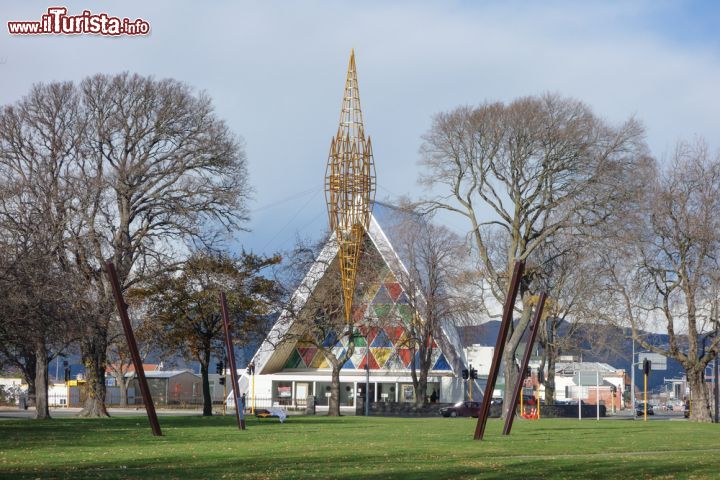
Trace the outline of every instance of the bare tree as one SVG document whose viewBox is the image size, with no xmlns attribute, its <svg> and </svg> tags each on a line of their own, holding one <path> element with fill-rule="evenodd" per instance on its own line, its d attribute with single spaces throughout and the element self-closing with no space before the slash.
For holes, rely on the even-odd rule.
<svg viewBox="0 0 720 480">
<path fill-rule="evenodd" d="M 613 255 L 604 254 L 605 273 L 607 277 L 607 287 L 598 309 L 604 312 L 606 320 L 631 327 L 633 338 L 645 349 L 677 360 L 685 369 L 693 400 L 692 419 L 705 422 L 711 421 L 709 395 L 704 383 L 704 370 L 720 349 L 720 339 L 714 333 L 717 326 L 718 276 L 718 255 L 720 251 L 720 219 L 717 213 L 720 208 L 720 156 L 711 156 L 704 141 L 700 140 L 693 144 L 679 142 L 668 167 L 658 169 L 652 177 L 646 177 L 648 188 L 644 203 L 640 205 L 631 228 L 626 229 L 621 237 L 615 237 L 616 251 Z M 648 340 L 641 332 L 665 330 L 668 336 L 668 345 L 658 345 Z"/>
<path fill-rule="evenodd" d="M 469 223 L 469 232 L 486 289 L 499 303 L 503 305 L 514 260 L 528 260 L 528 267 L 520 288 L 521 308 L 519 321 L 509 335 L 504 355 L 506 385 L 512 386 L 517 374 L 514 355 L 530 319 L 533 278 L 540 273 L 535 267 L 533 256 L 539 247 L 561 233 L 579 234 L 612 218 L 634 189 L 632 171 L 646 159 L 642 127 L 632 119 L 617 127 L 610 126 L 597 117 L 581 102 L 550 94 L 539 97 L 520 98 L 508 104 L 487 103 L 475 108 L 463 107 L 436 115 L 422 147 L 423 182 L 438 192 L 437 196 L 423 203 L 427 211 L 446 210 L 463 216 Z M 510 388 L 505 388 L 506 410 L 509 403 Z"/>
<path fill-rule="evenodd" d="M 0 247 L 2 253 L 2 275 L 3 309 L 1 330 L 3 350 L 13 358 L 24 373 L 35 399 L 38 418 L 49 418 L 47 398 L 48 384 L 47 367 L 51 358 L 64 348 L 72 338 L 77 326 L 93 309 L 89 306 L 88 297 L 78 284 L 79 277 L 75 264 L 66 254 L 64 247 L 73 200 L 73 191 L 68 176 L 72 163 L 76 158 L 79 141 L 77 131 L 80 121 L 77 114 L 78 97 L 71 84 L 34 85 L 29 95 L 15 105 L 4 107 L 0 113 Z"/>
<path fill-rule="evenodd" d="M 105 415 L 105 372 L 109 325 L 115 317 L 111 289 L 102 270 L 105 261 L 114 261 L 124 290 L 143 279 L 148 269 L 157 269 L 159 265 L 176 265 L 176 253 L 189 243 L 211 246 L 222 240 L 222 233 L 239 229 L 247 219 L 245 204 L 249 194 L 245 157 L 240 142 L 216 116 L 208 96 L 174 80 L 161 80 L 124 73 L 119 75 L 98 75 L 85 79 L 78 87 L 68 82 L 34 86 L 26 98 L 4 109 L 0 124 L 0 161 L 4 169 L 50 192 L 57 184 L 72 191 L 65 204 L 54 204 L 51 211 L 57 218 L 58 256 L 63 267 L 72 265 L 83 273 L 85 286 L 98 306 L 96 320 L 85 322 L 80 348 L 89 389 L 83 415 Z M 63 182 L 54 184 L 33 176 L 35 165 L 43 165 Z"/>
<path fill-rule="evenodd" d="M 432 224 L 429 218 L 413 211 L 399 209 L 391 222 L 390 233 L 405 268 L 401 271 L 398 280 L 403 287 L 415 314 L 406 329 L 407 334 L 406 343 L 412 354 L 410 367 L 417 406 L 422 406 L 427 400 L 428 375 L 431 369 L 436 340 L 442 337 L 442 326 L 462 323 L 473 308 L 460 284 L 466 276 L 461 262 L 468 257 L 467 247 L 460 238 L 445 227 Z"/>
</svg>

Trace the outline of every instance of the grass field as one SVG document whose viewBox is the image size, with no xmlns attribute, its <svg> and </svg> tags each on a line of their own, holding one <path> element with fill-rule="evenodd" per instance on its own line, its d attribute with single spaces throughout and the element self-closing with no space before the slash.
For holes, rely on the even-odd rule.
<svg viewBox="0 0 720 480">
<path fill-rule="evenodd" d="M 345 478 L 368 479 L 402 478 L 573 479 L 642 479 L 646 478 L 683 479 L 720 478 L 720 425 L 675 421 L 636 422 L 630 421 L 588 421 L 565 420 L 517 421 L 510 437 L 500 436 L 501 425 L 498 420 L 490 420 L 484 442 L 472 441 L 475 420 L 434 418 L 430 419 L 292 417 L 283 425 L 275 419 L 249 419 L 247 431 L 237 431 L 233 417 L 160 417 L 164 437 L 151 437 L 146 418 L 60 419 L 42 422 L 22 420 L 0 422 L 0 478 L 161 478 L 165 479 L 226 478 Z"/>
</svg>

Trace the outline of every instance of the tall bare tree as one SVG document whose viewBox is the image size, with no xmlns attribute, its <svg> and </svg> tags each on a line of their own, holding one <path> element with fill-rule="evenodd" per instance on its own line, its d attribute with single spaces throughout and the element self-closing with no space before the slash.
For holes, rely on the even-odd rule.
<svg viewBox="0 0 720 480">
<path fill-rule="evenodd" d="M 696 143 L 679 142 L 667 167 L 659 167 L 652 175 L 645 177 L 648 186 L 645 197 L 636 214 L 621 235 L 612 239 L 616 248 L 612 254 L 602 249 L 607 280 L 605 295 L 599 299 L 598 310 L 604 312 L 606 319 L 632 329 L 633 338 L 645 349 L 677 360 L 685 369 L 693 400 L 692 419 L 705 422 L 711 421 L 709 394 L 704 383 L 704 370 L 720 349 L 720 339 L 714 334 L 718 324 L 717 309 L 719 280 L 718 275 L 720 242 L 720 155 L 711 155 L 705 142 L 699 139 Z M 667 331 L 668 345 L 659 345 L 648 340 L 643 331 Z"/>
<path fill-rule="evenodd" d="M 78 286 L 79 277 L 75 262 L 68 256 L 64 247 L 69 227 L 74 196 L 70 172 L 77 155 L 80 140 L 78 131 L 81 120 L 77 114 L 78 94 L 69 82 L 34 86 L 29 94 L 14 105 L 4 107 L 0 112 L 0 249 L 2 253 L 3 309 L 2 320 L 3 350 L 12 350 L 12 357 L 23 371 L 35 397 L 38 418 L 49 417 L 47 398 L 48 385 L 47 368 L 49 362 L 70 340 L 75 326 L 87 318 L 92 310 L 87 293 Z"/>
<path fill-rule="evenodd" d="M 215 114 L 209 97 L 203 93 L 197 94 L 187 85 L 171 79 L 162 80 L 124 73 L 117 75 L 95 75 L 78 84 L 62 83 L 35 86 L 24 99 L 4 109 L 0 125 L 0 162 L 16 175 L 52 192 L 53 184 L 32 176 L 34 165 L 47 165 L 73 192 L 64 205 L 53 205 L 52 211 L 58 218 L 60 244 L 58 257 L 81 271 L 87 288 L 99 307 L 96 320 L 83 323 L 84 330 L 80 347 L 88 385 L 88 394 L 83 416 L 105 415 L 105 371 L 109 324 L 115 318 L 111 290 L 103 271 L 104 261 L 115 262 L 123 290 L 142 280 L 149 268 L 156 269 L 160 264 L 174 265 L 177 252 L 188 243 L 212 246 L 222 239 L 221 233 L 240 229 L 247 218 L 245 204 L 249 194 L 245 158 L 240 141 Z"/>
<path fill-rule="evenodd" d="M 449 112 L 436 115 L 421 148 L 424 173 L 420 179 L 438 194 L 424 203 L 427 211 L 446 210 L 467 218 L 470 235 L 487 290 L 500 304 L 504 302 L 513 262 L 524 259 L 529 262 L 520 289 L 520 318 L 508 337 L 504 355 L 506 386 L 513 385 L 517 374 L 514 355 L 530 319 L 533 278 L 541 272 L 535 268 L 534 255 L 539 247 L 560 233 L 581 233 L 612 218 L 634 189 L 632 172 L 646 158 L 642 127 L 632 118 L 616 128 L 599 119 L 583 102 L 548 94 L 540 97 L 524 97 L 509 103 L 486 103 L 476 107 L 461 107 Z M 506 409 L 509 402 L 510 387 L 505 389 Z"/>
<path fill-rule="evenodd" d="M 390 222 L 389 232 L 394 240 L 394 247 L 402 259 L 404 268 L 400 273 L 398 280 L 404 288 L 410 304 L 416 313 L 406 328 L 407 335 L 406 344 L 412 355 L 410 367 L 417 406 L 421 406 L 427 401 L 428 376 L 431 369 L 436 340 L 442 338 L 442 328 L 451 324 L 462 324 L 473 309 L 473 305 L 461 283 L 466 276 L 462 265 L 468 254 L 466 244 L 456 235 L 445 227 L 432 224 L 430 219 L 406 208 L 397 211 Z"/>
</svg>

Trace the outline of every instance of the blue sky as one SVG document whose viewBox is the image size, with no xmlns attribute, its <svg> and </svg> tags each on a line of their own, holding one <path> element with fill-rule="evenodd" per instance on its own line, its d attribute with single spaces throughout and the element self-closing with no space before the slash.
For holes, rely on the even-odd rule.
<svg viewBox="0 0 720 480">
<path fill-rule="evenodd" d="M 633 114 L 644 123 L 652 153 L 661 159 L 678 139 L 703 135 L 714 149 L 720 148 L 720 6 L 715 2 L 649 1 L 627 2 L 472 2 L 468 1 L 428 2 L 247 2 L 114 1 L 66 3 L 72 14 L 86 9 L 150 21 L 152 34 L 144 38 L 46 37 L 11 37 L 5 30 L 0 36 L 0 104 L 16 101 L 35 81 L 76 80 L 97 72 L 112 73 L 126 70 L 181 80 L 212 95 L 218 113 L 245 142 L 255 194 L 250 232 L 238 235 L 235 242 L 262 254 L 290 247 L 296 236 L 318 236 L 327 226 L 321 185 L 331 138 L 337 127 L 345 72 L 350 49 L 355 47 L 366 130 L 373 140 L 380 199 L 402 194 L 421 195 L 417 180 L 418 147 L 434 113 L 487 100 L 509 100 L 524 95 L 557 92 L 583 100 L 609 122 L 621 122 Z M 36 20 L 50 4 L 5 1 L 0 16 L 3 20 Z M 467 228 L 461 219 L 446 219 L 460 234 Z"/>
</svg>

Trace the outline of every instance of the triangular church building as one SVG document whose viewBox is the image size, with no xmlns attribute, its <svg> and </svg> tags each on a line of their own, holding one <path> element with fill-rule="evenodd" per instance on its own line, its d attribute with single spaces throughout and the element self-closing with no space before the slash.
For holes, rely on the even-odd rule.
<svg viewBox="0 0 720 480">
<path fill-rule="evenodd" d="M 354 349 L 342 366 L 340 374 L 340 408 L 354 408 L 358 397 L 365 397 L 366 366 L 369 366 L 369 393 L 372 402 L 415 402 L 415 396 L 411 376 L 412 364 L 419 365 L 409 347 L 406 328 L 414 318 L 419 318 L 411 305 L 401 278 L 407 278 L 406 269 L 377 220 L 382 216 L 377 204 L 364 233 L 364 242 L 358 262 L 364 264 L 363 278 L 355 284 L 352 307 L 343 312 L 343 321 L 334 324 L 344 329 L 344 336 L 332 331 L 313 332 L 312 342 L 304 339 L 302 315 L 311 315 L 313 319 L 334 317 L 321 317 L 315 305 L 320 298 L 344 298 L 343 289 L 333 294 L 340 281 L 338 255 L 339 247 L 334 233 L 330 238 L 300 284 L 287 309 L 283 311 L 253 358 L 255 370 L 254 398 L 263 405 L 299 406 L 304 404 L 307 397 L 314 396 L 318 405 L 327 405 L 330 391 L 332 369 L 328 358 L 321 348 L 331 349 L 337 359 L 345 357 L 350 336 L 354 339 Z M 353 53 L 350 58 L 338 133 L 332 144 L 331 156 L 337 141 L 349 149 L 356 164 L 340 181 L 326 178 L 326 186 L 348 185 L 354 188 L 361 185 L 367 187 L 366 194 L 374 185 L 373 174 L 358 177 L 361 156 L 372 167 L 372 151 L 369 140 L 365 136 Z M 462 349 L 454 325 L 447 324 L 432 344 L 432 364 L 427 392 L 428 397 L 441 402 L 462 401 L 463 386 L 458 374 L 463 368 Z M 358 193 L 352 193 L 350 212 L 359 205 L 372 205 Z"/>
</svg>

